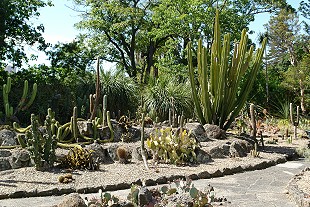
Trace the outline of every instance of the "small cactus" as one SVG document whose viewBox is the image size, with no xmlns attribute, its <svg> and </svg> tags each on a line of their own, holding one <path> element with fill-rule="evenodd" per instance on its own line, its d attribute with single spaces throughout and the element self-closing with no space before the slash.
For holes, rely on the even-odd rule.
<svg viewBox="0 0 310 207">
<path fill-rule="evenodd" d="M 117 156 L 120 162 L 121 163 L 125 164 L 128 163 L 128 154 L 127 150 L 123 147 L 118 147 L 116 151 Z"/>
</svg>

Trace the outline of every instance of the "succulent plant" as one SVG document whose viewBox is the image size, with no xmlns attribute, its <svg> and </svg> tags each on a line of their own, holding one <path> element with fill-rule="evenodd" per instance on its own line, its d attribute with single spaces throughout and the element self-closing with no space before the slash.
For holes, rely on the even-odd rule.
<svg viewBox="0 0 310 207">
<path fill-rule="evenodd" d="M 93 152 L 86 149 L 85 149 L 78 145 L 74 146 L 76 147 L 70 149 L 70 150 L 63 160 L 61 160 L 61 166 L 65 168 L 76 169 L 82 169 L 95 170 L 99 170 L 99 164 L 94 159 L 92 153 Z"/>
<path fill-rule="evenodd" d="M 196 155 L 195 151 L 198 146 L 197 141 L 193 138 L 190 137 L 186 130 L 183 131 L 178 134 L 173 134 L 171 127 L 165 129 L 161 129 L 159 133 L 158 129 L 155 133 L 150 135 L 150 138 L 146 142 L 149 149 L 153 152 L 153 156 L 157 156 L 161 160 L 167 163 L 179 164 L 183 164 L 189 162 L 194 163 L 196 160 Z"/>
</svg>

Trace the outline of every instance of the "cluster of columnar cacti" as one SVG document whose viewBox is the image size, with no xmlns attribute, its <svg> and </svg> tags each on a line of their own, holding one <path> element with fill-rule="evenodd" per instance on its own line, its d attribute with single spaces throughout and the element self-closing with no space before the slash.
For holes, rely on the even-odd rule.
<svg viewBox="0 0 310 207">
<path fill-rule="evenodd" d="M 202 40 L 199 40 L 198 45 L 197 57 L 198 79 L 199 93 L 197 90 L 197 82 L 195 79 L 195 72 L 192 57 L 192 43 L 188 43 L 188 57 L 189 73 L 193 99 L 195 104 L 198 117 L 201 123 L 204 124 L 208 123 L 217 125 L 226 131 L 239 113 L 245 103 L 253 84 L 262 59 L 263 53 L 266 43 L 266 39 L 264 39 L 261 49 L 258 49 L 255 60 L 253 62 L 253 67 L 249 67 L 250 62 L 253 54 L 254 46 L 251 46 L 249 51 L 247 51 L 248 37 L 245 28 L 242 32 L 240 42 L 235 44 L 232 57 L 230 57 L 231 52 L 230 47 L 231 42 L 229 34 L 224 35 L 224 41 L 222 45 L 221 41 L 221 37 L 219 25 L 219 13 L 217 10 L 214 27 L 214 36 L 211 49 L 211 57 L 209 62 L 207 62 L 207 49 L 203 47 Z M 247 78 L 244 77 L 247 72 Z M 240 87 L 242 82 L 243 87 Z"/>
<path fill-rule="evenodd" d="M 5 112 L 5 122 L 8 122 L 12 116 L 18 112 L 19 111 L 23 111 L 29 108 L 32 104 L 36 96 L 37 90 L 37 84 L 35 83 L 34 82 L 32 92 L 30 98 L 28 96 L 28 81 L 26 80 L 24 81 L 24 85 L 23 92 L 22 96 L 17 106 L 14 111 L 14 109 L 13 107 L 9 102 L 9 94 L 11 91 L 12 80 L 9 76 L 7 79 L 7 83 L 3 85 L 3 101 Z"/>
<path fill-rule="evenodd" d="M 48 167 L 53 166 L 56 157 L 55 156 L 55 150 L 57 146 L 56 136 L 52 135 L 51 128 L 51 118 L 47 115 L 44 126 L 45 126 L 46 133 L 43 136 L 39 129 L 39 124 L 37 119 L 35 115 L 33 113 L 31 116 L 31 128 L 30 130 L 26 132 L 26 137 L 28 149 L 30 151 L 31 157 L 34 163 L 36 168 L 39 169 L 43 167 Z"/>
</svg>

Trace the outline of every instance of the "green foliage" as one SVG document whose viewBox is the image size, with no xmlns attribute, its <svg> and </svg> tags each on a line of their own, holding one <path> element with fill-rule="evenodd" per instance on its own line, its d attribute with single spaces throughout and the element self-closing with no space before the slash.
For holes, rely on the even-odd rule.
<svg viewBox="0 0 310 207">
<path fill-rule="evenodd" d="M 26 132 L 26 137 L 28 149 L 31 155 L 31 158 L 33 161 L 37 170 L 39 170 L 46 167 L 52 167 L 56 158 L 55 153 L 56 145 L 57 147 L 56 136 L 52 135 L 51 128 L 51 119 L 48 115 L 46 118 L 44 125 L 46 132 L 47 133 L 42 134 L 39 129 L 39 123 L 35 115 L 33 113 L 31 116 L 31 128 L 30 130 Z"/>
<path fill-rule="evenodd" d="M 174 110 L 176 114 L 183 114 L 187 117 L 192 117 L 193 113 L 194 113 L 193 108 L 193 103 L 191 99 L 190 88 L 189 82 L 182 83 L 171 77 L 166 76 L 166 77 L 162 76 L 157 79 L 150 81 L 143 93 L 146 108 L 153 120 L 157 117 L 162 121 L 168 119 L 169 113 L 169 109 Z"/>
<path fill-rule="evenodd" d="M 47 45 L 44 40 L 42 34 L 44 31 L 44 25 L 38 25 L 36 26 L 30 23 L 29 19 L 36 18 L 40 15 L 39 9 L 48 5 L 51 6 L 50 1 L 36 0 L 29 0 L 26 2 L 23 0 L 0 0 L 0 12 L 1 16 L 0 23 L 0 67 L 8 61 L 12 62 L 16 66 L 21 66 L 23 60 L 28 60 L 24 50 L 25 43 L 33 46 L 38 42 L 38 49 L 43 50 L 45 49 Z"/>
<path fill-rule="evenodd" d="M 122 114 L 128 111 L 132 112 L 136 111 L 139 94 L 137 86 L 134 81 L 130 78 L 125 76 L 125 74 L 121 71 L 101 71 L 101 75 L 100 79 L 101 85 L 101 93 L 107 96 L 107 110 L 116 114 L 120 110 Z"/>
<path fill-rule="evenodd" d="M 230 57 L 230 35 L 229 33 L 225 35 L 223 45 L 221 43 L 221 38 L 219 24 L 219 15 L 217 11 L 215 22 L 213 43 L 211 49 L 211 54 L 210 63 L 207 62 L 207 49 L 202 46 L 202 40 L 199 40 L 198 45 L 197 57 L 198 61 L 198 75 L 199 89 L 197 90 L 194 74 L 194 69 L 193 65 L 191 43 L 188 44 L 188 56 L 189 72 L 193 98 L 199 119 L 202 124 L 209 123 L 217 125 L 226 130 L 234 120 L 244 105 L 251 89 L 262 59 L 264 49 L 266 44 L 266 40 L 262 43 L 262 48 L 258 50 L 252 68 L 248 68 L 253 54 L 253 45 L 248 52 L 247 47 L 248 37 L 245 30 L 242 31 L 240 43 L 236 43 L 232 57 Z M 245 82 L 242 88 L 240 88 L 241 80 Z M 244 76 L 247 71 L 248 70 L 248 76 L 245 80 Z"/>
<path fill-rule="evenodd" d="M 114 0 L 101 2 L 81 0 L 73 0 L 77 5 L 86 8 L 83 14 L 83 20 L 78 23 L 78 28 L 85 29 L 89 38 L 89 45 L 101 54 L 102 58 L 111 62 L 117 62 L 119 66 L 123 68 L 130 77 L 134 78 L 138 81 L 145 82 L 150 74 L 153 66 L 161 70 L 167 70 L 171 68 L 181 77 L 185 75 L 177 69 L 183 69 L 186 64 L 186 45 L 191 40 L 196 40 L 202 36 L 210 43 L 212 34 L 213 20 L 216 7 L 221 8 L 222 20 L 222 27 L 227 31 L 232 32 L 232 39 L 239 38 L 237 31 L 247 27 L 254 19 L 254 15 L 260 13 L 277 11 L 279 7 L 284 7 L 287 2 L 283 0 L 269 1 L 252 1 L 248 0 L 220 1 L 174 0 L 175 1 L 167 0 L 156 1 L 146 0 L 126 0 L 122 1 L 118 0 Z"/>
<path fill-rule="evenodd" d="M 100 198 L 98 199 L 94 197 L 91 199 L 90 200 L 87 205 L 89 206 L 93 206 L 93 205 L 98 207 L 102 207 L 111 206 L 115 205 L 119 203 L 119 198 L 106 192 L 104 194 L 100 188 L 99 193 Z"/>
<path fill-rule="evenodd" d="M 146 143 L 148 147 L 153 153 L 153 158 L 161 160 L 166 163 L 181 164 L 188 163 L 192 163 L 196 162 L 196 155 L 195 151 L 198 146 L 198 144 L 194 138 L 191 138 L 189 134 L 185 130 L 179 133 L 173 134 L 172 130 L 173 129 L 169 128 L 159 130 L 152 134 L 151 134 L 149 139 L 147 139 Z"/>
<path fill-rule="evenodd" d="M 63 160 L 61 160 L 61 166 L 65 168 L 76 169 L 80 169 L 97 170 L 99 169 L 99 165 L 94 159 L 92 155 L 92 151 L 90 151 L 81 147 L 77 145 L 75 147 L 70 149 L 70 150 Z"/>
<path fill-rule="evenodd" d="M 35 98 L 37 93 L 37 84 L 35 83 L 34 82 L 33 87 L 32 92 L 30 97 L 28 97 L 28 80 L 25 80 L 24 82 L 23 93 L 21 98 L 20 99 L 18 104 L 15 109 L 15 111 L 13 107 L 10 103 L 9 99 L 9 95 L 11 91 L 12 79 L 13 78 L 9 77 L 7 79 L 7 83 L 3 85 L 3 103 L 5 114 L 4 112 L 5 116 L 4 123 L 9 123 L 13 117 L 14 115 L 20 111 L 24 111 L 30 107 L 34 101 Z M 1 115 L 0 117 L 1 119 Z"/>
<path fill-rule="evenodd" d="M 308 148 L 298 148 L 296 151 L 299 156 L 302 157 L 307 158 L 305 159 L 310 160 L 310 149 Z"/>
</svg>

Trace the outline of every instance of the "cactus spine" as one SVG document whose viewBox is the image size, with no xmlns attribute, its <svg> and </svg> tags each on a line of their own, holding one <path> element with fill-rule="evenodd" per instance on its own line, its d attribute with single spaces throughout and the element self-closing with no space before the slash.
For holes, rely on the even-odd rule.
<svg viewBox="0 0 310 207">
<path fill-rule="evenodd" d="M 299 124 L 299 106 L 297 106 L 296 119 L 295 121 L 294 116 L 293 105 L 294 104 L 290 103 L 290 118 L 291 122 L 294 127 L 294 139 L 297 139 L 297 128 Z"/>
</svg>

